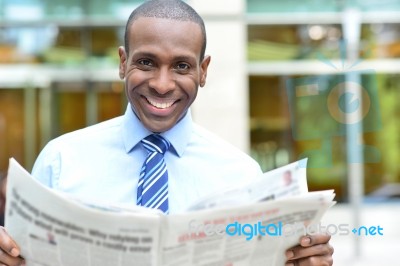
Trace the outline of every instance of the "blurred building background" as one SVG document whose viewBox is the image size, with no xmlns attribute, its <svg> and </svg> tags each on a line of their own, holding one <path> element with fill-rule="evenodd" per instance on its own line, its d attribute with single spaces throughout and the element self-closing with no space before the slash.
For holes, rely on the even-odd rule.
<svg viewBox="0 0 400 266">
<path fill-rule="evenodd" d="M 306 156 L 309 157 L 308 182 L 310 190 L 335 189 L 340 206 L 333 210 L 327 219 L 340 217 L 346 222 L 366 223 L 375 225 L 389 221 L 387 234 L 393 237 L 384 242 L 379 239 L 361 241 L 385 247 L 381 252 L 400 247 L 394 237 L 400 237 L 400 230 L 392 224 L 399 219 L 400 169 L 400 75 L 400 0 L 246 0 L 187 0 L 205 18 L 208 35 L 208 53 L 212 56 L 207 86 L 200 90 L 198 99 L 192 109 L 195 120 L 250 154 L 257 160 L 265 171 Z M 118 78 L 118 46 L 123 45 L 124 25 L 131 11 L 143 1 L 137 0 L 0 0 L 0 172 L 6 172 L 9 157 L 14 157 L 29 171 L 42 147 L 51 139 L 63 134 L 122 114 L 126 107 L 123 83 Z M 361 86 L 367 94 L 359 99 L 339 98 L 328 106 L 335 86 L 350 81 Z M 337 239 L 337 249 L 350 258 L 339 265 L 353 265 L 350 257 L 355 254 L 367 254 L 360 241 L 342 237 Z M 362 120 L 354 127 L 345 116 L 355 110 L 335 112 L 358 103 Z M 387 265 L 396 265 L 388 256 Z M 367 250 L 368 255 L 374 257 L 373 251 Z M 355 171 L 351 166 L 355 164 L 359 165 Z M 378 211 L 380 216 L 370 215 Z"/>
</svg>

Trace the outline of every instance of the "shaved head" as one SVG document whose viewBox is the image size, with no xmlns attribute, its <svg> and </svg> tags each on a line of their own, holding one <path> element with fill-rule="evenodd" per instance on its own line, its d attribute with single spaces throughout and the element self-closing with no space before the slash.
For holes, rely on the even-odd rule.
<svg viewBox="0 0 400 266">
<path fill-rule="evenodd" d="M 188 21 L 193 22 L 199 25 L 203 36 L 203 40 L 201 52 L 200 57 L 200 63 L 204 57 L 206 46 L 206 33 L 205 28 L 204 21 L 194 9 L 184 2 L 180 0 L 149 0 L 144 3 L 134 10 L 131 14 L 127 22 L 125 30 L 125 50 L 128 55 L 129 53 L 129 39 L 130 29 L 133 22 L 141 17 L 149 17 L 167 19 L 182 21 Z"/>
</svg>

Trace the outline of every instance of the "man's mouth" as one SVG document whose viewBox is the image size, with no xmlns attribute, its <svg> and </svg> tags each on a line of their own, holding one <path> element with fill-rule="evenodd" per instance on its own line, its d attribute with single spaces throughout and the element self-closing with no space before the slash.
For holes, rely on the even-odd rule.
<svg viewBox="0 0 400 266">
<path fill-rule="evenodd" d="M 147 97 L 145 97 L 145 98 L 149 104 L 159 109 L 166 109 L 172 106 L 176 101 L 177 100 L 170 100 L 172 99 L 167 100 L 167 99 L 163 101 L 159 101 L 154 99 L 151 99 Z"/>
</svg>

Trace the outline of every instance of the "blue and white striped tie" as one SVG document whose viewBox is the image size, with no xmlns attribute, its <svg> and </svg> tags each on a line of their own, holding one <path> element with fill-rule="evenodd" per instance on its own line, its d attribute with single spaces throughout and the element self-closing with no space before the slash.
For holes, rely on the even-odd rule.
<svg viewBox="0 0 400 266">
<path fill-rule="evenodd" d="M 170 143 L 160 135 L 156 134 L 152 134 L 143 139 L 141 142 L 143 146 L 149 153 L 142 167 L 138 184 L 137 195 L 137 205 L 144 206 L 150 208 L 154 208 L 162 210 L 166 215 L 169 211 L 168 196 L 168 174 L 164 158 L 164 153 L 170 148 Z"/>
</svg>

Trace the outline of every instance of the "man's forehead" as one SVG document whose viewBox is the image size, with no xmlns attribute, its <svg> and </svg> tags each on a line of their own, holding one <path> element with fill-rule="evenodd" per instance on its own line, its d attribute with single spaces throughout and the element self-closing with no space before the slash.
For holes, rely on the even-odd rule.
<svg viewBox="0 0 400 266">
<path fill-rule="evenodd" d="M 129 46 L 132 53 L 129 53 L 136 56 L 148 53 L 153 56 L 158 52 L 170 53 L 170 56 L 176 57 L 177 56 L 188 58 L 192 58 L 194 56 L 201 56 L 201 50 L 203 42 L 201 29 L 198 24 L 187 20 L 180 20 L 151 17 L 142 17 L 133 22 L 131 27 L 129 37 L 130 41 Z"/>
<path fill-rule="evenodd" d="M 162 38 L 168 38 L 172 36 L 192 42 L 202 41 L 203 35 L 200 26 L 196 23 L 192 21 L 188 20 L 180 20 L 167 18 L 149 17 L 140 17 L 132 23 L 131 27 L 129 31 L 130 39 L 136 39 L 136 41 L 140 41 L 140 38 L 147 36 L 158 36 Z"/>
</svg>

